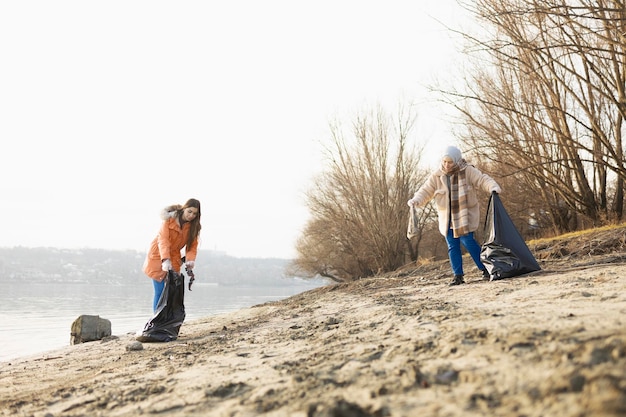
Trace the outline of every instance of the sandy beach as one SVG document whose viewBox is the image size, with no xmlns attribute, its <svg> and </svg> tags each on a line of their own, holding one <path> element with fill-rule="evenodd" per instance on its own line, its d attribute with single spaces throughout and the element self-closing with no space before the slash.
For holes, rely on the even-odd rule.
<svg viewBox="0 0 626 417">
<path fill-rule="evenodd" d="M 626 253 L 614 253 L 556 262 L 541 261 L 542 271 L 499 281 L 483 281 L 476 270 L 466 275 L 467 284 L 450 288 L 447 262 L 418 267 L 412 265 L 387 276 L 322 287 L 279 301 L 184 324 L 177 342 L 134 345 L 134 334 L 117 335 L 109 340 L 82 344 L 36 356 L 0 364 L 0 416 L 128 416 L 137 415 L 249 417 L 254 416 L 343 417 L 424 416 L 625 416 L 626 412 Z"/>
</svg>

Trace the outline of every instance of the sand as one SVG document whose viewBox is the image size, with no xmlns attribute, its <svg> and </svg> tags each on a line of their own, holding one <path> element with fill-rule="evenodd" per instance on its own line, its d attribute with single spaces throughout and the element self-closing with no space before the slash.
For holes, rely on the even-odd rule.
<svg viewBox="0 0 626 417">
<path fill-rule="evenodd" d="M 597 261 L 555 265 L 543 263 L 543 271 L 494 282 L 483 281 L 476 270 L 466 276 L 467 284 L 449 288 L 446 266 L 425 272 L 413 267 L 392 275 L 323 287 L 283 300 L 183 324 L 178 341 L 161 344 L 141 344 L 142 350 L 131 350 L 135 335 L 118 335 L 110 340 L 87 343 L 0 364 L 0 416 L 233 416 L 355 417 L 368 416 L 613 416 L 626 415 L 626 272 L 625 255 Z"/>
</svg>

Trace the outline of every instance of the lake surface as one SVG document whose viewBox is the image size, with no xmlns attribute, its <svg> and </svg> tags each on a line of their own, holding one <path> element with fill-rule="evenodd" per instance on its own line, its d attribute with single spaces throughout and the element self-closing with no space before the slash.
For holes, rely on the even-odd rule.
<svg viewBox="0 0 626 417">
<path fill-rule="evenodd" d="M 0 363 L 19 357 L 42 353 L 70 345 L 71 323 L 81 314 L 96 315 L 111 321 L 113 336 L 141 331 L 152 314 L 153 286 L 149 280 L 144 284 L 135 284 L 120 286 L 105 284 L 71 283 L 4 283 L 0 297 Z M 192 320 L 237 310 L 270 301 L 276 301 L 324 285 L 324 281 L 306 281 L 295 279 L 285 279 L 285 285 L 260 286 L 226 286 L 197 282 L 193 284 L 191 293 L 185 288 L 186 322 Z"/>
</svg>

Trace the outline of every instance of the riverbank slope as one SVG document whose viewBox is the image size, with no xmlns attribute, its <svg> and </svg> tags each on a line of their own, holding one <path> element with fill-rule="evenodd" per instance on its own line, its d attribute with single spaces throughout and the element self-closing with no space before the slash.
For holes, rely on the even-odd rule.
<svg viewBox="0 0 626 417">
<path fill-rule="evenodd" d="M 165 344 L 143 344 L 143 350 L 128 350 L 135 338 L 128 333 L 104 342 L 93 342 L 0 364 L 0 416 L 128 416 L 133 415 L 198 416 L 404 417 L 425 416 L 547 416 L 625 415 L 626 411 L 626 258 L 623 231 L 614 235 L 615 242 L 587 237 L 572 243 L 555 242 L 547 247 L 530 248 L 542 255 L 542 271 L 496 282 L 482 281 L 477 271 L 466 275 L 467 284 L 450 288 L 447 262 L 407 267 L 386 276 L 318 288 L 287 299 L 183 324 L 179 340 Z"/>
</svg>

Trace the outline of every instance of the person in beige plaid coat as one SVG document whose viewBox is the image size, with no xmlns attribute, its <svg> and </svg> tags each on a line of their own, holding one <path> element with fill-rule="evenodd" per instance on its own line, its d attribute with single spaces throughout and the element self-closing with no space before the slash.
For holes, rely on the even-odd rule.
<svg viewBox="0 0 626 417">
<path fill-rule="evenodd" d="M 440 168 L 433 172 L 426 181 L 408 202 L 408 206 L 421 207 L 434 199 L 438 215 L 440 233 L 447 239 L 448 253 L 454 277 L 449 285 L 458 285 L 464 283 L 464 274 L 461 249 L 461 243 L 469 253 L 478 268 L 488 280 L 489 275 L 480 259 L 480 246 L 474 238 L 474 233 L 478 228 L 480 221 L 480 209 L 476 191 L 480 189 L 500 194 L 501 188 L 494 179 L 466 162 L 458 148 L 453 146 L 448 146 L 443 152 Z"/>
</svg>

